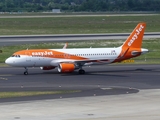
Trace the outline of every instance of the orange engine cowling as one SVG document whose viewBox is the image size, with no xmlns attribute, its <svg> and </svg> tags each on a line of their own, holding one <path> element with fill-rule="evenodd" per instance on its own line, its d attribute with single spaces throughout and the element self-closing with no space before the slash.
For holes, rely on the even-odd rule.
<svg viewBox="0 0 160 120">
<path fill-rule="evenodd" d="M 56 68 L 53 66 L 45 66 L 43 67 L 39 67 L 43 70 L 50 70 Z"/>
<path fill-rule="evenodd" d="M 75 65 L 72 63 L 60 63 L 58 67 L 58 71 L 61 72 L 65 73 L 69 72 L 73 72 L 75 69 Z"/>
</svg>

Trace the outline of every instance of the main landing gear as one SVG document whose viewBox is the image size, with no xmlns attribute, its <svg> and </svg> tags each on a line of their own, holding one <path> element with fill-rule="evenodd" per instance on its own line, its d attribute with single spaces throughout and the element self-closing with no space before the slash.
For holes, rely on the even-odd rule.
<svg viewBox="0 0 160 120">
<path fill-rule="evenodd" d="M 79 70 L 79 74 L 85 74 L 85 70 L 81 69 Z"/>
<path fill-rule="evenodd" d="M 25 68 L 24 75 L 28 75 L 28 70 L 26 66 Z"/>
<path fill-rule="evenodd" d="M 82 66 L 84 65 L 80 64 L 78 65 L 79 67 L 79 72 L 78 70 L 79 74 L 85 74 L 85 70 L 83 70 Z"/>
</svg>

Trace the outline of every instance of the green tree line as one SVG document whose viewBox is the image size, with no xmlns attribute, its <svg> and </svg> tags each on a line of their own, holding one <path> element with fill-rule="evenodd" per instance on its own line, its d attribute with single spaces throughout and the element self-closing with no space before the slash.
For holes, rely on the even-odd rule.
<svg viewBox="0 0 160 120">
<path fill-rule="evenodd" d="M 17 11 L 24 12 L 33 12 L 31 11 L 37 12 L 46 11 L 50 11 L 53 9 L 61 9 L 61 11 L 79 12 L 84 11 L 92 12 L 99 11 L 160 11 L 160 0 L 0 0 L 0 12 L 19 12 Z"/>
</svg>

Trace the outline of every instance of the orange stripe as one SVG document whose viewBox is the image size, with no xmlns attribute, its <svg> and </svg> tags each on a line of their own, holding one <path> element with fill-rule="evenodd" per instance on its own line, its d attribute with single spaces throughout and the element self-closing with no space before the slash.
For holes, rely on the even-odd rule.
<svg viewBox="0 0 160 120">
<path fill-rule="evenodd" d="M 89 59 L 80 56 L 76 56 L 71 54 L 60 52 L 54 50 L 42 49 L 37 49 L 33 50 L 25 50 L 19 51 L 13 54 L 16 55 L 22 55 L 35 56 L 44 57 L 51 58 L 55 58 L 68 59 L 83 60 L 87 60 Z"/>
</svg>

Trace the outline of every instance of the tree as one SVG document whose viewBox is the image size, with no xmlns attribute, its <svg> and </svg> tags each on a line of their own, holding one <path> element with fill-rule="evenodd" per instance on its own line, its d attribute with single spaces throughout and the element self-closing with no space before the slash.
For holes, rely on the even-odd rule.
<svg viewBox="0 0 160 120">
<path fill-rule="evenodd" d="M 160 0 L 0 0 L 0 11 L 4 11 L 8 12 L 12 11 L 16 11 L 20 9 L 24 11 L 37 11 L 50 10 L 54 8 L 60 8 L 65 11 L 94 11 L 92 12 L 99 11 L 139 11 L 160 11 L 160 6 L 159 8 L 160 2 Z"/>
</svg>

